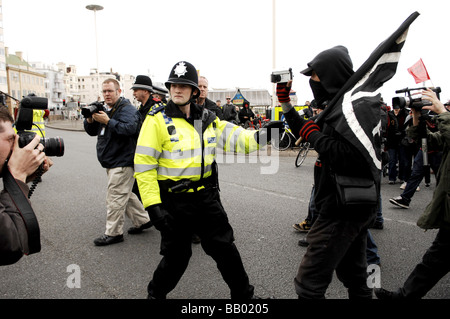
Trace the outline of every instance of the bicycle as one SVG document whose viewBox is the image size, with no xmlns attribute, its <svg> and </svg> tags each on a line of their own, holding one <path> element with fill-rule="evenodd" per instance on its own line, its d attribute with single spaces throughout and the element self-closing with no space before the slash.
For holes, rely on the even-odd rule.
<svg viewBox="0 0 450 319">
<path fill-rule="evenodd" d="M 300 137 L 295 143 L 295 145 L 300 147 L 300 148 L 295 161 L 295 165 L 296 167 L 300 167 L 306 158 L 310 148 L 310 143 L 308 142 L 302 142 L 302 137 Z"/>
<path fill-rule="evenodd" d="M 290 129 L 286 121 L 283 121 L 283 127 L 282 131 L 276 139 L 272 139 L 271 142 L 272 147 L 276 149 L 276 150 L 283 151 L 287 149 L 293 144 L 292 142 L 296 140 L 296 138 Z"/>
</svg>

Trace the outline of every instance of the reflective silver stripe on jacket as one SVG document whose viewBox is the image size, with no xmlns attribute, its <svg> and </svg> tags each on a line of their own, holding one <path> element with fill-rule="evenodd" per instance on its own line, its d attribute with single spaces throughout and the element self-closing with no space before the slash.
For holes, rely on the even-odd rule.
<svg viewBox="0 0 450 319">
<path fill-rule="evenodd" d="M 190 167 L 174 168 L 170 168 L 159 166 L 157 170 L 158 170 L 158 175 L 162 175 L 175 177 L 186 176 L 200 176 L 201 174 L 201 167 Z M 206 165 L 204 173 L 210 172 L 212 169 L 211 165 Z"/>
<path fill-rule="evenodd" d="M 150 147 L 139 145 L 137 145 L 135 153 L 150 156 L 156 159 L 157 159 L 160 157 L 161 153 L 155 149 Z"/>
<path fill-rule="evenodd" d="M 142 173 L 153 169 L 158 168 L 158 166 L 157 164 L 153 165 L 145 164 L 135 164 L 134 167 L 135 172 L 140 173 Z"/>
<path fill-rule="evenodd" d="M 235 125 L 231 123 L 227 123 L 224 129 L 218 142 L 219 146 L 219 147 L 224 148 L 224 145 L 225 147 L 228 139 L 230 147 L 228 151 L 232 151 L 236 150 L 236 146 L 238 142 L 239 138 L 239 136 L 244 130 L 244 128 L 240 127 L 236 128 L 235 130 Z M 230 134 L 230 133 L 231 131 L 234 131 Z"/>
</svg>

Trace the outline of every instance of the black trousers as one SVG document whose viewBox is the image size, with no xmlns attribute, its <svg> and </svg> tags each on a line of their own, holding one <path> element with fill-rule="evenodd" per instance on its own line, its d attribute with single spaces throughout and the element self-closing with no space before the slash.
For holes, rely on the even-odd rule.
<svg viewBox="0 0 450 319">
<path fill-rule="evenodd" d="M 171 230 L 161 233 L 161 249 L 160 253 L 163 257 L 154 273 L 153 277 L 148 286 L 149 297 L 158 298 L 165 298 L 167 294 L 175 288 L 187 268 L 191 256 L 192 234 L 197 234 L 201 239 L 201 245 L 205 252 L 214 259 L 223 278 L 229 287 L 232 299 L 249 299 L 253 297 L 254 287 L 249 284 L 249 280 L 237 248 L 234 243 L 233 229 L 229 223 L 228 218 L 221 203 L 218 190 L 214 188 L 192 193 L 162 193 L 162 206 L 170 215 L 172 219 L 170 222 Z"/>
<path fill-rule="evenodd" d="M 399 289 L 398 294 L 402 297 L 417 299 L 424 297 L 437 283 L 442 278 L 450 271 L 450 229 L 441 228 L 431 246 L 424 255 L 421 262 L 414 269 L 405 282 L 402 288 Z"/>
<path fill-rule="evenodd" d="M 299 267 L 298 273 L 294 281 L 295 283 L 296 292 L 301 299 L 323 299 L 335 271 L 338 278 L 348 290 L 349 299 L 372 298 L 372 289 L 368 288 L 367 283 L 367 261 L 366 257 L 367 237 L 367 228 L 374 221 L 375 213 L 360 212 L 360 214 L 366 214 L 367 218 L 350 219 L 331 218 L 320 214 L 306 237 L 309 244 L 307 251 L 304 256 Z"/>
</svg>

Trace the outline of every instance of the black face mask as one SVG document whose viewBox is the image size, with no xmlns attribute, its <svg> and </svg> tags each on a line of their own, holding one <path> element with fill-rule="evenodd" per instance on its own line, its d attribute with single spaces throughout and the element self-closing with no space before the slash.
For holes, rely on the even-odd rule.
<svg viewBox="0 0 450 319">
<path fill-rule="evenodd" d="M 315 81 L 311 79 L 310 78 L 309 83 L 315 99 L 318 106 L 322 105 L 325 101 L 327 101 L 331 100 L 331 96 L 330 95 L 325 89 L 321 83 L 322 82 Z"/>
</svg>

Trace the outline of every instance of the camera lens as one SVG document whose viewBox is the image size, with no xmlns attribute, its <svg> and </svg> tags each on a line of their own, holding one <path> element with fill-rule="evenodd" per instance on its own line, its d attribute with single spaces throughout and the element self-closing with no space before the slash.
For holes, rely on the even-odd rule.
<svg viewBox="0 0 450 319">
<path fill-rule="evenodd" d="M 54 137 L 56 138 L 49 138 L 41 139 L 41 142 L 45 147 L 44 151 L 47 156 L 55 156 L 60 157 L 64 155 L 64 143 L 63 139 L 59 137 Z"/>
</svg>

